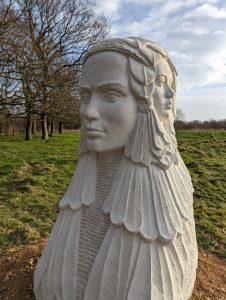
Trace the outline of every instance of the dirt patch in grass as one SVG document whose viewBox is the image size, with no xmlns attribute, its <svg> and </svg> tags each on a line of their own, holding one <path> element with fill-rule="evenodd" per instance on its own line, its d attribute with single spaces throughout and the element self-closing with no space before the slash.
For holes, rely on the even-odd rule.
<svg viewBox="0 0 226 300">
<path fill-rule="evenodd" d="M 33 277 L 34 269 L 40 255 L 42 249 L 46 242 L 46 240 L 42 240 L 42 241 L 28 245 L 19 247 L 12 250 L 6 255 L 0 258 L 0 268 L 1 272 L 0 289 L 0 299 L 5 300 L 12 300 L 10 299 L 18 300 L 35 299 L 33 293 Z M 203 251 L 199 251 L 199 264 L 195 288 L 192 296 L 189 300 L 214 300 L 212 299 L 222 300 L 226 299 L 226 289 L 225 285 L 226 279 L 226 261 L 221 259 L 210 253 Z"/>
<path fill-rule="evenodd" d="M 22 163 L 18 169 L 17 172 L 18 175 L 21 176 L 25 174 L 25 175 L 29 173 L 31 173 L 32 169 L 32 167 L 26 162 L 22 162 Z"/>
</svg>

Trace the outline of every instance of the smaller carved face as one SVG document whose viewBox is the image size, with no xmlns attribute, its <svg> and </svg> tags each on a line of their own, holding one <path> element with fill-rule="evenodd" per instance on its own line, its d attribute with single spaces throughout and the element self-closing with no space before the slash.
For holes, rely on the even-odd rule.
<svg viewBox="0 0 226 300">
<path fill-rule="evenodd" d="M 80 83 L 81 105 L 80 109 L 81 119 L 85 127 L 85 135 L 87 150 L 99 152 L 112 151 L 120 149 L 127 144 L 130 134 L 135 124 L 137 115 L 137 105 L 136 100 L 129 87 L 128 72 L 128 62 L 126 57 L 119 53 L 108 51 L 103 51 L 95 54 L 89 57 L 84 66 Z"/>
<path fill-rule="evenodd" d="M 164 121 L 168 119 L 170 116 L 173 108 L 174 96 L 174 92 L 172 88 L 171 88 L 173 80 L 172 73 L 166 59 L 162 59 L 156 66 L 156 70 L 154 83 L 154 87 L 152 95 L 153 100 L 153 104 L 160 120 L 160 121 Z"/>
</svg>

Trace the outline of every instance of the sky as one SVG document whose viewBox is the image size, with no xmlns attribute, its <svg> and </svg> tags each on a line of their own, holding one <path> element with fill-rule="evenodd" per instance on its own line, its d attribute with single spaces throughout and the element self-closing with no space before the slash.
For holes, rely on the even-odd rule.
<svg viewBox="0 0 226 300">
<path fill-rule="evenodd" d="M 160 43 L 168 52 L 177 68 L 178 73 L 177 86 L 177 107 L 183 110 L 186 121 L 195 120 L 226 119 L 226 0 L 209 0 L 205 1 L 201 0 L 96 0 L 97 6 L 97 11 L 103 13 L 108 19 L 111 25 L 110 37 L 120 37 L 133 36 L 142 37 Z"/>
</svg>

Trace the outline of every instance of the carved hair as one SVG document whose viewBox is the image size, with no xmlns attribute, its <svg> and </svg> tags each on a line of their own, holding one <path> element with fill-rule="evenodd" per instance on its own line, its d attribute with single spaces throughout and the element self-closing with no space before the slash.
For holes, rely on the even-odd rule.
<svg viewBox="0 0 226 300">
<path fill-rule="evenodd" d="M 149 100 L 153 90 L 153 83 L 155 75 L 155 67 L 162 59 L 166 59 L 172 72 L 173 80 L 171 88 L 173 89 L 176 95 L 176 81 L 177 71 L 168 54 L 162 47 L 161 45 L 152 41 L 145 40 L 141 38 L 133 37 L 127 38 L 115 38 L 103 41 L 98 43 L 89 49 L 85 57 L 83 65 L 89 57 L 94 54 L 99 52 L 108 51 L 114 51 L 119 52 L 126 55 L 129 61 L 130 81 L 131 88 L 132 90 L 138 98 L 137 100 L 146 99 L 146 104 L 148 100 Z M 173 109 L 175 115 L 175 98 L 174 101 L 174 105 Z M 142 100 L 140 104 L 144 104 Z"/>
<path fill-rule="evenodd" d="M 163 59 L 167 61 L 172 72 L 173 80 L 171 87 L 174 91 L 173 111 L 175 116 L 176 76 L 177 72 L 175 67 L 166 51 L 157 43 L 139 38 L 132 37 L 130 38 L 116 38 L 103 41 L 90 48 L 85 57 L 84 62 L 91 56 L 103 51 L 113 51 L 125 54 L 128 60 L 128 72 L 130 87 L 137 100 L 138 110 L 137 121 L 128 143 L 125 148 L 125 156 L 129 158 L 134 162 L 143 164 L 147 166 L 153 163 L 158 165 L 162 168 L 167 168 L 173 163 L 177 162 L 177 154 L 175 134 L 173 126 L 174 116 L 169 117 L 167 121 L 161 122 L 160 121 L 153 104 L 152 96 L 154 85 L 156 65 Z M 81 140 L 80 153 L 86 152 L 85 139 L 83 139 L 83 134 L 84 130 L 82 124 L 81 133 Z"/>
</svg>

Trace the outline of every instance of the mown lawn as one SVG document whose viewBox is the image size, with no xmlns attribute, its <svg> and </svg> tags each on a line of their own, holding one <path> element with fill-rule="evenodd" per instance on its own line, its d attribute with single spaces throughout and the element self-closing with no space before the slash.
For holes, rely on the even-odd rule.
<svg viewBox="0 0 226 300">
<path fill-rule="evenodd" d="M 220 255 L 226 256 L 226 131 L 192 131 L 181 131 L 177 132 L 178 147 L 182 157 L 190 172 L 195 190 L 194 195 L 194 211 L 196 223 L 196 228 L 198 243 L 200 248 L 207 249 Z"/>
<path fill-rule="evenodd" d="M 77 151 L 79 143 L 79 132 L 67 132 L 62 135 L 56 135 L 48 141 L 42 141 L 38 135 L 30 142 L 26 142 L 21 135 L 14 137 L 0 137 L 0 236 L 1 254 L 17 245 L 24 244 L 48 236 L 56 216 L 58 202 L 64 193 L 72 175 L 78 159 Z M 226 213 L 225 195 L 226 187 L 226 131 L 179 131 L 177 135 L 179 149 L 184 160 L 190 171 L 195 189 L 194 202 L 196 224 L 199 247 L 207 249 L 220 255 L 226 255 L 225 231 L 226 227 L 224 222 Z"/>
<path fill-rule="evenodd" d="M 55 136 L 47 141 L 42 141 L 38 135 L 31 141 L 24 141 L 24 136 L 20 135 L 13 137 L 0 137 L 0 226 L 2 229 L 0 231 L 0 253 L 3 253 L 14 245 L 25 244 L 37 239 L 48 236 L 55 218 L 57 209 L 57 203 L 63 195 L 72 175 L 78 159 L 77 149 L 79 144 L 79 132 L 74 132 Z"/>
</svg>

